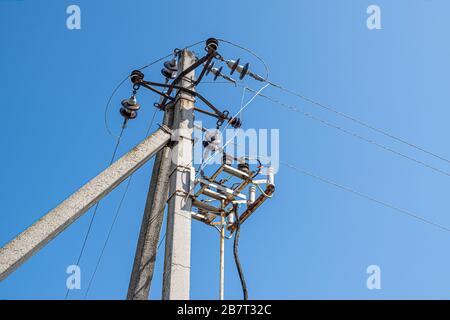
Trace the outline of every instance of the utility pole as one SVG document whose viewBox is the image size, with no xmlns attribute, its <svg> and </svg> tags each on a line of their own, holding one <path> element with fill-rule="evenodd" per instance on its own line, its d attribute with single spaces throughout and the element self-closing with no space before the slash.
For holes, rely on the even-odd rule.
<svg viewBox="0 0 450 320">
<path fill-rule="evenodd" d="M 127 300 L 147 300 L 149 293 L 153 276 L 160 235 L 164 214 L 165 206 L 167 199 L 169 183 L 169 177 L 171 166 L 171 151 L 170 147 L 166 145 L 157 155 L 153 167 L 152 174 L 143 217 L 132 271 L 127 296 Z M 168 108 L 164 113 L 163 124 L 170 127 L 172 126 L 173 116 L 173 108 Z"/>
<path fill-rule="evenodd" d="M 226 110 L 222 111 L 195 89 L 204 76 L 212 75 L 214 81 L 220 77 L 231 83 L 237 84 L 236 80 L 222 73 L 224 63 L 230 70 L 230 75 L 237 71 L 240 81 L 247 75 L 258 81 L 267 81 L 249 69 L 249 63 L 239 64 L 240 60 L 226 60 L 218 51 L 219 39 L 210 38 L 205 41 L 205 55 L 197 57 L 192 51 L 175 49 L 173 59 L 164 63 L 163 75 L 166 79 L 165 83 L 146 80 L 141 70 L 133 70 L 129 77 L 133 85 L 132 97 L 121 101 L 120 113 L 125 119 L 125 123 L 137 117 L 137 111 L 141 109 L 135 97 L 141 87 L 161 96 L 161 101 L 153 105 L 164 112 L 163 125 L 151 135 L 115 162 L 10 242 L 0 249 L 0 281 L 12 272 L 82 215 L 91 207 L 147 162 L 151 158 L 156 155 L 127 295 L 127 299 L 138 300 L 147 300 L 150 289 L 166 203 L 168 204 L 162 298 L 166 300 L 187 300 L 190 296 L 191 219 L 195 219 L 220 231 L 220 263 L 219 298 L 224 300 L 224 260 L 225 240 L 230 239 L 239 226 L 251 216 L 275 191 L 273 168 L 267 167 L 268 179 L 255 179 L 264 167 L 258 158 L 258 167 L 253 167 L 248 156 L 237 158 L 218 146 L 220 139 L 218 135 L 202 129 L 206 134 L 202 142 L 202 147 L 222 152 L 222 163 L 208 178 L 202 170 L 202 175 L 194 180 L 193 143 L 194 111 L 216 119 L 216 132 L 226 120 L 234 129 L 241 128 L 241 120 Z M 235 244 L 235 258 L 242 284 L 244 277 L 238 260 L 236 239 Z M 202 68 L 197 79 L 193 76 L 197 68 Z M 240 206 L 245 207 L 245 211 L 238 216 Z M 196 99 L 205 106 L 194 104 Z M 249 188 L 249 198 L 244 192 Z M 243 285 L 244 297 L 248 296 Z M 258 198 L 256 188 L 260 191 Z"/>
<path fill-rule="evenodd" d="M 176 144 L 172 146 L 172 168 L 170 176 L 170 180 L 166 234 L 166 239 L 162 299 L 167 300 L 189 300 L 190 282 L 190 260 L 191 238 L 191 199 L 188 195 L 193 184 L 192 162 L 193 158 L 193 143 L 192 139 L 194 115 L 194 96 L 186 91 L 178 90 L 174 107 L 174 116 L 173 129 L 175 133 Z M 195 61 L 195 56 L 191 51 L 183 50 L 180 54 L 178 65 L 179 72 L 186 71 Z M 185 75 L 180 81 L 180 86 L 195 91 L 194 80 L 194 69 Z"/>
<path fill-rule="evenodd" d="M 224 266 L 225 260 L 224 262 L 225 256 L 225 230 L 226 226 L 225 219 L 225 214 L 221 212 L 221 217 L 220 222 L 221 226 L 220 231 L 220 269 L 219 290 L 219 298 L 220 300 L 224 300 L 224 272 L 225 264 Z M 223 201 L 221 201 L 221 207 L 223 210 L 224 206 L 224 205 Z"/>
<path fill-rule="evenodd" d="M 0 249 L 0 280 L 2 280 L 38 251 L 75 221 L 97 202 L 100 200 L 142 166 L 170 141 L 171 136 L 170 129 L 162 127 L 139 144 L 70 196 L 59 205 L 44 216 L 20 234 L 10 242 Z"/>
</svg>

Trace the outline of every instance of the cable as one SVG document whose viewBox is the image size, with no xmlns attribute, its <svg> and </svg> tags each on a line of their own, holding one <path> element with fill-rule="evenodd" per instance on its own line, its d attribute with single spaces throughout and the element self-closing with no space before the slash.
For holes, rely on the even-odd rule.
<svg viewBox="0 0 450 320">
<path fill-rule="evenodd" d="M 268 80 L 269 78 L 269 69 L 267 63 L 258 55 L 253 51 L 239 44 L 237 44 L 231 41 L 218 38 L 217 40 L 231 45 L 245 51 L 249 53 L 255 57 L 263 64 L 265 69 L 266 75 L 263 81 L 266 82 L 267 82 L 272 85 Z"/>
<path fill-rule="evenodd" d="M 242 106 L 244 103 L 245 95 L 247 87 L 245 85 L 242 91 L 241 100 L 240 105 Z M 243 112 L 241 112 L 237 114 L 240 118 L 242 122 L 243 120 Z"/>
<path fill-rule="evenodd" d="M 99 266 L 105 250 L 107 246 L 109 240 L 114 226 L 118 216 L 121 208 L 129 187 L 132 180 L 132 176 L 130 176 L 126 185 L 125 190 L 120 201 L 113 219 L 113 221 L 109 229 L 106 240 L 105 240 L 99 257 L 96 263 L 94 271 L 89 281 L 87 289 L 84 296 L 85 300 L 89 292 Z"/>
<path fill-rule="evenodd" d="M 76 265 L 79 266 L 88 238 L 95 218 L 100 202 L 99 200 L 95 205 L 94 209 L 93 214 L 90 220 L 87 232 L 86 232 L 82 246 L 78 257 Z M 109 165 L 111 165 L 112 164 L 114 160 L 120 144 L 123 133 L 126 127 L 125 125 L 122 125 L 120 133 L 118 137 Z M 66 301 L 67 299 L 70 291 L 69 287 L 66 292 L 65 299 Z"/>
<path fill-rule="evenodd" d="M 236 230 L 233 249 L 235 262 L 236 266 L 239 276 L 243 293 L 243 296 L 244 300 L 248 300 L 248 292 L 246 282 L 244 276 L 243 270 L 241 265 L 238 253 L 238 249 L 240 232 L 240 222 L 239 220 L 240 218 L 238 214 L 237 210 L 235 210 L 236 220 Z"/>
<path fill-rule="evenodd" d="M 427 168 L 444 175 L 450 176 L 450 173 L 412 157 L 372 140 L 364 137 L 358 134 L 343 128 L 320 118 L 302 110 L 298 108 L 284 103 L 278 100 L 268 96 L 264 94 L 258 93 L 258 95 L 274 103 L 284 107 L 291 111 L 297 112 L 318 122 L 324 125 L 338 130 L 373 145 L 404 158 L 405 158 Z M 246 89 L 252 92 L 256 92 L 257 91 L 248 87 Z"/>
<path fill-rule="evenodd" d="M 160 241 L 157 247 L 157 250 L 159 250 L 159 249 L 166 237 L 166 232 L 165 232 Z"/>
<path fill-rule="evenodd" d="M 257 91 L 255 91 L 255 94 L 251 98 L 245 105 L 241 106 L 237 113 L 232 117 L 232 119 L 234 118 L 242 112 L 257 96 L 261 94 L 261 92 L 270 84 L 266 84 Z M 213 157 L 217 155 L 217 151 L 213 153 L 200 165 L 199 172 L 206 166 Z M 234 134 L 220 149 L 224 149 L 235 137 L 238 133 L 240 131 L 236 130 Z M 223 132 L 227 129 L 230 124 L 230 122 L 228 122 L 221 132 L 223 135 Z M 197 176 L 194 178 L 197 178 L 198 174 Z"/>
<path fill-rule="evenodd" d="M 388 137 L 418 150 L 439 159 L 448 163 L 450 163 L 450 160 L 446 158 L 417 145 L 407 141 L 384 130 L 375 127 L 359 119 L 337 110 L 329 106 L 323 104 L 305 96 L 301 94 L 288 89 L 278 84 L 269 81 L 270 85 L 283 91 L 298 97 L 307 102 L 331 112 L 354 122 L 369 129 Z"/>
<path fill-rule="evenodd" d="M 95 268 L 93 273 L 89 281 L 89 283 L 86 291 L 84 297 L 85 300 L 89 292 L 93 281 L 97 272 L 98 268 L 100 264 L 105 250 L 109 241 L 110 237 L 118 216 L 122 207 L 122 205 L 127 193 L 133 177 L 134 173 L 129 177 L 129 178 L 124 191 L 121 199 L 117 208 L 114 216 L 113 221 L 109 229 L 107 237 L 104 242 L 101 252 L 97 260 Z M 149 133 L 154 121 L 156 114 L 158 110 L 156 109 L 153 114 L 145 136 L 148 136 Z"/>
<path fill-rule="evenodd" d="M 245 105 L 241 106 L 237 113 L 232 117 L 232 119 L 239 115 L 257 96 L 270 84 L 266 84 L 257 91 Z M 209 162 L 212 159 L 218 154 L 218 150 L 214 152 L 205 160 L 203 160 L 198 169 L 197 172 L 194 177 L 194 182 L 198 177 L 198 176 Z M 238 133 L 240 131 L 236 130 L 235 131 L 235 132 L 231 138 L 221 147 L 221 150 L 224 150 L 227 145 L 233 140 Z M 195 184 L 193 184 L 193 185 L 187 193 L 185 197 L 185 201 L 194 189 L 195 188 Z M 221 132 L 222 136 L 225 130 L 230 124 L 230 122 L 228 122 L 222 130 Z M 189 162 L 188 166 L 192 164 L 193 160 L 193 159 Z M 243 100 L 240 102 L 243 103 Z"/>
<path fill-rule="evenodd" d="M 340 111 L 330 106 L 323 104 L 304 95 L 300 93 L 290 90 L 279 84 L 272 82 L 268 80 L 269 76 L 269 70 L 267 65 L 265 61 L 251 50 L 245 47 L 227 40 L 222 39 L 218 39 L 218 40 L 232 45 L 248 52 L 254 56 L 263 63 L 266 69 L 266 77 L 264 81 L 268 83 L 272 86 L 290 94 L 294 95 L 307 102 L 343 117 L 369 129 L 381 134 L 406 145 L 446 162 L 450 164 L 450 160 L 413 143 L 409 142 L 404 139 L 390 133 L 382 129 L 376 127 L 370 124 L 355 117 Z"/>
<path fill-rule="evenodd" d="M 306 170 L 293 165 L 284 161 L 279 161 L 284 165 L 296 171 L 320 181 L 338 188 L 368 200 L 384 206 L 398 212 L 422 222 L 433 226 L 447 232 L 450 232 L 450 228 L 426 219 L 411 211 L 404 209 L 398 207 L 386 202 L 371 196 L 355 190 L 349 187 L 339 184 L 338 183 L 323 177 L 314 174 Z"/>
<path fill-rule="evenodd" d="M 110 104 L 112 99 L 118 90 L 123 84 L 128 78 L 129 80 L 130 75 L 127 75 L 125 78 L 118 83 L 112 92 L 105 106 L 104 111 L 104 121 L 105 127 L 109 135 L 110 135 L 116 138 L 118 137 L 111 131 L 108 124 L 108 120 L 107 116 Z M 138 69 L 136 69 L 140 71 L 154 65 L 154 64 L 158 63 L 167 58 L 173 55 L 173 52 L 170 53 L 160 58 L 145 65 Z M 183 50 L 186 49 L 193 47 L 205 41 L 206 40 L 203 40 L 199 41 L 184 47 Z"/>
</svg>

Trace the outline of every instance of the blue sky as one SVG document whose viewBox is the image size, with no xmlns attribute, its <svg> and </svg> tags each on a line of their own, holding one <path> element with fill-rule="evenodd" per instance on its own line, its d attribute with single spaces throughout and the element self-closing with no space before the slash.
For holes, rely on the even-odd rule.
<svg viewBox="0 0 450 320">
<path fill-rule="evenodd" d="M 270 68 L 272 80 L 446 157 L 450 157 L 448 142 L 450 47 L 448 40 L 448 1 L 429 0 L 265 1 L 194 2 L 102 1 L 0 0 L 0 96 L 4 110 L 0 132 L 1 157 L 0 246 L 6 243 L 107 166 L 115 141 L 106 132 L 103 122 L 104 106 L 115 85 L 132 70 L 185 45 L 213 36 L 233 41 L 252 49 L 265 59 Z M 240 252 L 251 299 L 339 299 L 450 298 L 449 258 L 446 253 L 450 240 L 450 234 L 389 209 L 303 175 L 282 166 L 277 176 L 277 195 L 263 205 L 241 230 Z M 449 178 L 388 152 L 258 98 L 244 112 L 244 128 L 280 128 L 280 159 L 416 213 L 422 217 L 450 227 L 448 195 Z M 0 299 L 64 299 L 67 267 L 76 261 L 92 212 L 89 212 L 0 284 Z M 135 175 L 88 298 L 97 299 L 123 299 L 126 294 L 151 168 L 150 162 Z M 194 221 L 192 232 L 191 298 L 213 299 L 218 297 L 218 240 L 216 231 Z M 443 170 L 450 170 L 449 165 L 272 88 L 265 91 L 274 97 Z M 90 277 L 124 188 L 120 186 L 101 203 L 81 266 L 83 282 Z M 119 153 L 123 153 L 141 140 L 149 123 L 157 97 L 149 92 L 139 96 L 144 109 L 126 131 Z M 206 96 L 234 111 L 238 111 L 241 91 L 218 84 L 205 84 L 198 88 Z M 234 265 L 231 242 L 226 245 L 226 299 L 241 299 L 240 283 Z M 65 9 L 72 4 L 80 5 L 82 30 L 67 30 Z M 372 4 L 380 5 L 382 15 L 382 30 L 368 30 L 366 8 Z M 381 267 L 382 290 L 368 290 L 366 268 L 373 263 Z M 114 98 L 109 117 L 112 126 L 117 131 L 121 120 L 118 114 L 118 103 L 131 92 L 125 84 Z M 253 57 L 224 44 L 220 51 L 228 57 L 248 60 L 259 73 L 264 70 Z M 150 298 L 159 299 L 161 294 L 162 259 L 159 255 Z M 146 71 L 146 78 L 161 80 L 158 65 Z M 85 287 L 70 293 L 70 299 L 83 299 Z"/>
</svg>

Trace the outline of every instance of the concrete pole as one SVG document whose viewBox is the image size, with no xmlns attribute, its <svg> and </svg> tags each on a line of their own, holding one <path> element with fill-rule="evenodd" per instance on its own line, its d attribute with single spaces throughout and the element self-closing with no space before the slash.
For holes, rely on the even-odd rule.
<svg viewBox="0 0 450 320">
<path fill-rule="evenodd" d="M 190 282 L 190 259 L 191 237 L 191 199 L 187 196 L 193 184 L 192 162 L 193 158 L 193 143 L 192 139 L 194 115 L 194 97 L 184 92 L 178 91 L 174 111 L 174 117 L 173 128 L 177 142 L 172 149 L 172 168 L 170 179 L 167 223 L 166 232 L 166 240 L 162 296 L 163 300 L 189 300 Z M 185 70 L 195 62 L 194 53 L 184 49 L 178 62 L 179 73 Z M 179 85 L 194 90 L 190 81 L 182 79 Z M 194 70 L 184 77 L 194 81 Z"/>
<path fill-rule="evenodd" d="M 224 300 L 224 261 L 225 257 L 224 255 L 225 249 L 224 251 L 225 235 L 225 213 L 221 213 L 221 222 L 220 243 L 220 281 L 219 294 L 219 298 L 220 300 Z"/>
<path fill-rule="evenodd" d="M 122 182 L 143 165 L 170 141 L 171 135 L 168 128 L 160 128 L 142 142 L 127 153 L 65 200 L 59 205 L 48 213 L 6 245 L 0 249 L 0 281 L 16 269 L 29 258 L 65 229 L 82 215 L 93 205 L 99 201 Z"/>
<path fill-rule="evenodd" d="M 138 241 L 136 250 L 134 263 L 131 275 L 127 296 L 127 300 L 147 300 L 151 285 L 157 253 L 165 206 L 167 199 L 169 183 L 169 177 L 171 166 L 171 150 L 169 146 L 165 146 L 157 155 L 153 167 L 152 174 Z M 165 111 L 163 123 L 165 125 L 172 126 L 173 114 L 173 109 L 172 107 Z"/>
</svg>

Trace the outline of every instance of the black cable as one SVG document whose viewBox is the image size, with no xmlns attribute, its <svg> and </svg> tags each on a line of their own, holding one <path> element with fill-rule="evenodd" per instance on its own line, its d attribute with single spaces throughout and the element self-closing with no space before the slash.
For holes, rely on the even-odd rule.
<svg viewBox="0 0 450 320">
<path fill-rule="evenodd" d="M 243 293 L 244 300 L 248 300 L 248 294 L 247 287 L 242 268 L 239 258 L 238 252 L 238 248 L 240 232 L 240 225 L 239 216 L 237 210 L 235 210 L 236 220 L 236 230 L 233 249 L 234 253 L 235 262 L 239 276 Z"/>
<path fill-rule="evenodd" d="M 94 209 L 93 214 L 90 220 L 87 232 L 86 232 L 84 240 L 77 261 L 76 265 L 79 266 L 88 238 L 98 209 L 100 202 L 99 200 L 95 205 Z M 123 133 L 126 127 L 125 125 L 126 124 L 122 125 L 120 133 L 118 137 L 109 165 L 111 165 L 113 162 L 117 153 L 121 140 Z M 70 291 L 69 287 L 66 292 L 65 299 L 66 301 L 67 299 Z"/>
</svg>

